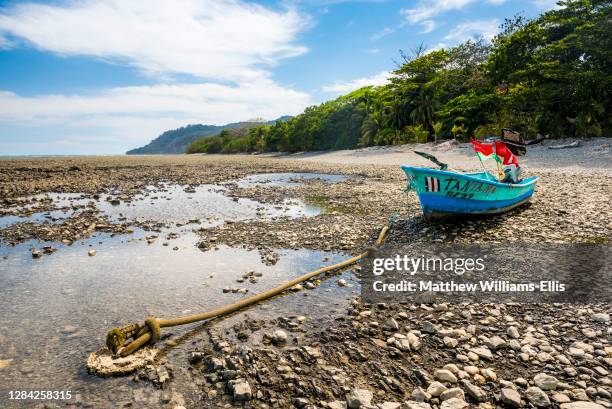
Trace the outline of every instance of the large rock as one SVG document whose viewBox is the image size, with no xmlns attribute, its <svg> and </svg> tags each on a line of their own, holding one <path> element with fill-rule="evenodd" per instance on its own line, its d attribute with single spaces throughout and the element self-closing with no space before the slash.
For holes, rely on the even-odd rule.
<svg viewBox="0 0 612 409">
<path fill-rule="evenodd" d="M 248 382 L 244 380 L 239 380 L 230 382 L 230 387 L 232 391 L 233 400 L 237 402 L 243 402 L 248 401 L 252 398 L 252 393 L 251 388 Z"/>
<path fill-rule="evenodd" d="M 487 343 L 487 345 L 491 350 L 495 351 L 499 349 L 503 348 L 506 346 L 506 342 L 500 337 L 496 335 L 496 336 L 491 337 Z"/>
<path fill-rule="evenodd" d="M 530 387 L 525 391 L 528 401 L 533 405 L 537 407 L 549 407 L 551 404 L 549 399 L 546 393 L 537 387 Z"/>
<path fill-rule="evenodd" d="M 591 318 L 593 321 L 602 323 L 606 323 L 610 321 L 610 315 L 607 313 L 596 313 L 592 315 Z"/>
<path fill-rule="evenodd" d="M 450 370 L 444 369 L 439 369 L 434 372 L 434 378 L 442 382 L 457 383 L 457 378 Z"/>
<path fill-rule="evenodd" d="M 427 392 L 421 388 L 417 386 L 413 391 L 411 395 L 411 399 L 414 401 L 421 402 L 425 402 L 430 400 L 432 396 Z"/>
<path fill-rule="evenodd" d="M 535 386 L 545 391 L 551 391 L 556 389 L 559 382 L 556 378 L 550 375 L 543 373 L 538 373 L 534 378 L 534 382 Z"/>
<path fill-rule="evenodd" d="M 447 390 L 446 386 L 445 386 L 439 382 L 432 382 L 429 386 L 427 390 L 427 392 L 430 396 L 435 397 L 436 397 L 440 396 L 443 392 Z"/>
<path fill-rule="evenodd" d="M 479 358 L 487 360 L 492 360 L 493 356 L 490 350 L 483 346 L 479 346 L 481 347 L 475 347 L 470 349 L 469 351 L 477 355 Z"/>
<path fill-rule="evenodd" d="M 409 341 L 410 347 L 413 351 L 418 351 L 421 347 L 421 342 L 418 336 L 411 332 L 407 334 L 407 340 Z"/>
<path fill-rule="evenodd" d="M 455 387 L 447 390 L 440 394 L 440 400 L 443 401 L 450 400 L 448 399 L 458 398 L 462 400 L 465 400 L 465 398 L 463 390 L 457 387 Z"/>
<path fill-rule="evenodd" d="M 440 405 L 440 409 L 462 409 L 468 406 L 468 403 L 463 400 L 459 398 L 452 398 L 445 401 Z"/>
<path fill-rule="evenodd" d="M 500 398 L 501 402 L 510 407 L 518 408 L 522 406 L 521 401 L 521 397 L 518 391 L 512 388 L 503 388 L 500 394 Z"/>
<path fill-rule="evenodd" d="M 366 389 L 362 389 L 356 388 L 351 390 L 347 397 L 347 405 L 349 409 L 357 409 L 366 407 L 370 406 L 373 397 L 373 393 Z"/>
<path fill-rule="evenodd" d="M 486 400 L 487 396 L 485 391 L 481 388 L 473 384 L 467 380 L 463 380 L 462 383 L 468 395 L 475 400 L 479 402 L 483 402 Z"/>
<path fill-rule="evenodd" d="M 507 328 L 507 334 L 510 338 L 517 339 L 520 337 L 520 334 L 517 328 L 513 326 L 511 326 Z"/>
<path fill-rule="evenodd" d="M 282 345 L 286 343 L 288 339 L 287 333 L 285 331 L 281 330 L 276 330 L 272 335 L 272 342 L 276 345 Z"/>
<path fill-rule="evenodd" d="M 383 324 L 383 328 L 389 330 L 393 331 L 397 331 L 399 329 L 399 325 L 395 319 L 391 318 L 390 318 Z"/>
</svg>

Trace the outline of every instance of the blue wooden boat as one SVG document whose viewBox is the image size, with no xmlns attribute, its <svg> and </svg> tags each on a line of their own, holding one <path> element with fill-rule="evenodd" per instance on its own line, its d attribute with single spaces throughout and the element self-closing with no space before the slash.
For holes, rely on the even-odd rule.
<svg viewBox="0 0 612 409">
<path fill-rule="evenodd" d="M 429 219 L 462 215 L 482 215 L 502 213 L 528 202 L 533 194 L 538 177 L 531 177 L 515 184 L 499 182 L 492 174 L 485 172 L 464 174 L 450 171 L 408 166 L 402 166 L 409 183 L 409 189 L 416 191 L 418 195 L 424 215 Z"/>
</svg>

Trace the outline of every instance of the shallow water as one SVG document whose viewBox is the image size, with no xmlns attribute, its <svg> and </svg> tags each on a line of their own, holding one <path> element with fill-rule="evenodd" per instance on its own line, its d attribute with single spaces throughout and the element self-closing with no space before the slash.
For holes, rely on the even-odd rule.
<svg viewBox="0 0 612 409">
<path fill-rule="evenodd" d="M 236 181 L 237 185 L 240 187 L 245 188 L 257 186 L 299 186 L 304 184 L 303 181 L 319 180 L 326 183 L 337 183 L 347 180 L 347 177 L 343 175 L 325 174 L 319 173 L 296 173 L 278 173 L 256 174 L 250 175 Z"/>
<path fill-rule="evenodd" d="M 74 213 L 75 209 L 94 208 L 100 210 L 101 214 L 114 222 L 126 220 L 184 224 L 191 222 L 211 226 L 227 221 L 235 221 L 259 218 L 268 219 L 283 217 L 293 218 L 314 216 L 323 212 L 320 208 L 307 204 L 297 199 L 287 199 L 278 204 L 268 204 L 245 198 L 233 198 L 227 195 L 227 188 L 219 185 L 205 184 L 193 187 L 174 185 L 148 186 L 144 192 L 131 196 L 129 200 L 121 199 L 116 195 L 104 194 L 96 199 L 88 195 L 77 193 L 49 193 L 35 197 L 50 199 L 57 210 L 34 213 L 25 217 L 10 215 L 0 217 L 0 228 L 5 228 L 17 223 L 26 222 L 60 222 Z M 111 202 L 115 198 L 119 202 Z"/>
<path fill-rule="evenodd" d="M 151 397 L 145 407 L 158 407 L 160 392 L 147 383 L 134 383 L 130 378 L 102 379 L 88 375 L 85 365 L 88 354 L 103 346 L 107 329 L 135 321 L 139 322 L 151 315 L 161 318 L 192 314 L 225 305 L 268 289 L 308 271 L 346 259 L 350 255 L 334 252 L 276 249 L 280 257 L 275 266 L 264 265 L 259 251 L 223 246 L 203 253 L 196 246 L 199 237 L 192 231 L 193 225 L 163 229 L 150 245 L 145 238 L 151 233 L 137 228 L 131 235 L 98 234 L 69 246 L 53 242 L 57 252 L 37 259 L 31 258 L 30 249 L 50 243 L 28 242 L 12 247 L 0 246 L 0 360 L 11 360 L 8 367 L 0 370 L 0 407 L 20 406 L 6 400 L 6 389 L 71 390 L 81 403 L 99 407 L 116 407 L 108 402 L 129 402 L 145 395 Z M 276 207 L 245 199 L 232 200 L 219 186 L 203 185 L 195 188 L 195 192 L 186 192 L 184 186 L 171 186 L 149 191 L 113 206 L 104 195 L 97 199 L 78 194 L 50 194 L 57 207 L 63 207 L 67 213 L 75 208 L 96 206 L 112 219 L 144 219 L 181 224 L 195 218 L 210 225 L 224 221 L 255 218 L 300 217 L 316 214 L 321 210 L 293 201 Z M 331 310 L 344 308 L 358 289 L 357 285 L 342 288 L 336 285 L 337 277 L 332 277 L 313 290 L 286 294 L 234 315 L 213 325 L 230 325 L 246 317 L 269 318 L 304 315 L 313 320 L 328 316 Z M 171 381 L 170 388 L 181 393 L 193 404 L 200 394 L 189 381 L 187 357 L 192 344 L 184 341 L 171 351 L 167 360 L 176 367 L 175 381 Z M 247 271 L 263 273 L 256 283 L 236 281 Z M 173 339 L 200 325 L 195 324 L 171 330 Z M 249 289 L 247 294 L 221 292 L 224 287 Z M 192 339 L 205 339 L 197 330 Z M 87 254 L 92 248 L 98 252 L 92 258 Z M 350 271 L 343 276 L 350 279 Z"/>
<path fill-rule="evenodd" d="M 6 228 L 17 223 L 42 223 L 46 222 L 51 223 L 62 223 L 67 218 L 71 216 L 74 212 L 73 210 L 52 210 L 54 211 L 36 212 L 30 215 L 24 216 L 9 215 L 0 217 L 0 229 Z"/>
<path fill-rule="evenodd" d="M 142 320 L 150 314 L 161 318 L 190 314 L 218 307 L 267 289 L 313 269 L 345 259 L 347 254 L 301 250 L 277 250 L 281 257 L 275 266 L 265 266 L 258 251 L 225 247 L 203 253 L 195 247 L 197 236 L 185 230 L 178 239 L 171 240 L 164 247 L 163 233 L 153 244 L 146 244 L 144 231 L 137 231 L 134 235 L 112 237 L 100 235 L 69 246 L 59 245 L 56 253 L 32 260 L 28 250 L 33 243 L 25 243 L 14 248 L 1 248 L 0 263 L 0 286 L 3 295 L 0 301 L 0 314 L 3 318 L 0 330 L 0 359 L 13 359 L 9 367 L 0 371 L 0 390 L 17 388 L 70 390 L 80 392 L 86 402 L 109 391 L 123 381 L 113 380 L 101 381 L 87 374 L 85 364 L 88 353 L 103 346 L 106 331 L 112 327 Z M 304 306 L 304 294 L 295 293 L 273 300 L 258 311 L 251 310 L 250 315 L 310 315 L 325 314 L 330 305 L 347 303 L 354 289 L 337 287 L 330 281 L 315 290 L 308 291 L 308 306 Z M 236 283 L 244 272 L 254 270 L 263 274 L 257 283 Z M 249 289 L 248 294 L 222 293 L 224 287 Z M 98 254 L 91 258 L 87 253 L 94 247 Z M 182 334 L 187 330 L 182 328 L 172 332 Z M 178 366 L 187 366 L 185 355 L 182 361 Z"/>
</svg>

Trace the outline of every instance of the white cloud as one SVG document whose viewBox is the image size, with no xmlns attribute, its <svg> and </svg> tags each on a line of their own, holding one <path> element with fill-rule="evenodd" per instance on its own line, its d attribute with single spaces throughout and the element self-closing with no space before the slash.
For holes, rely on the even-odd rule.
<svg viewBox="0 0 612 409">
<path fill-rule="evenodd" d="M 386 36 L 391 34 L 395 32 L 396 30 L 392 28 L 387 27 L 370 36 L 370 40 L 373 41 L 378 41 Z"/>
<path fill-rule="evenodd" d="M 415 7 L 403 9 L 400 12 L 408 24 L 420 24 L 424 26 L 424 30 L 423 33 L 427 33 L 433 30 L 436 24 L 433 18 L 448 11 L 459 10 L 473 3 L 480 2 L 487 3 L 495 5 L 499 5 L 505 2 L 505 0 L 428 0 L 420 0 Z"/>
<path fill-rule="evenodd" d="M 270 80 L 262 80 L 251 83 L 244 83 L 240 85 L 224 85 L 212 83 L 178 84 L 123 87 L 114 88 L 92 95 L 47 95 L 24 97 L 8 92 L 0 92 L 0 123 L 14 123 L 28 121 L 52 124 L 86 120 L 93 125 L 98 117 L 137 117 L 144 118 L 160 116 L 185 117 L 198 118 L 201 122 L 218 124 L 260 116 L 271 118 L 284 114 L 295 114 L 309 104 L 309 97 L 304 93 L 279 86 Z"/>
<path fill-rule="evenodd" d="M 437 24 L 434 20 L 425 20 L 421 22 L 423 29 L 420 33 L 424 34 L 428 33 L 432 31 L 436 28 Z"/>
<path fill-rule="evenodd" d="M 305 47 L 294 44 L 298 34 L 308 26 L 308 18 L 291 9 L 276 12 L 259 5 L 238 0 L 179 0 L 175 1 L 155 0 L 87 0 L 80 2 L 73 1 L 52 5 L 25 3 L 0 11 L 0 43 L 8 37 L 27 42 L 42 50 L 65 55 L 87 55 L 129 64 L 149 74 L 182 73 L 207 78 L 249 81 L 266 74 L 260 66 L 271 65 L 282 59 L 302 54 L 307 51 Z"/>
<path fill-rule="evenodd" d="M 466 41 L 470 39 L 475 40 L 482 37 L 487 40 L 491 40 L 499 31 L 500 21 L 496 18 L 491 20 L 480 20 L 468 21 L 460 23 L 445 36 L 444 40 L 452 41 L 458 43 Z"/>
<path fill-rule="evenodd" d="M 322 91 L 337 94 L 350 92 L 366 86 L 378 86 L 386 84 L 389 82 L 389 78 L 393 75 L 388 71 L 384 71 L 370 77 L 366 77 L 350 81 L 342 82 L 337 82 L 333 84 L 327 85 L 322 87 Z"/>
<path fill-rule="evenodd" d="M 297 114 L 311 103 L 309 95 L 273 82 L 269 68 L 279 61 L 306 52 L 306 48 L 297 44 L 297 36 L 310 25 L 309 19 L 291 8 L 275 11 L 244 0 L 178 0 L 173 2 L 162 0 L 86 0 L 78 2 L 65 0 L 49 5 L 26 3 L 0 9 L 0 47 L 19 47 L 26 44 L 44 51 L 66 56 L 83 55 L 118 64 L 133 66 L 161 83 L 153 85 L 116 87 L 92 93 L 24 96 L 0 90 L 0 152 L 26 152 L 31 148 L 37 152 L 92 153 L 120 152 L 145 143 L 165 130 L 192 123 L 222 124 L 257 117 L 272 119 L 285 114 Z M 192 83 L 179 82 L 177 74 L 186 74 L 194 78 Z"/>
<path fill-rule="evenodd" d="M 435 45 L 426 49 L 426 53 L 429 53 L 435 51 L 441 50 L 449 47 L 449 44 L 444 42 L 440 42 Z"/>
<path fill-rule="evenodd" d="M 270 80 L 265 79 L 238 85 L 225 85 L 210 83 L 120 87 L 89 95 L 45 95 L 25 97 L 8 92 L 0 92 L 0 152 L 41 153 L 120 153 L 130 148 L 141 146 L 164 131 L 191 123 L 222 124 L 257 117 L 273 119 L 285 114 L 296 115 L 312 102 L 307 94 L 280 86 Z M 26 145 L 19 145 L 29 134 L 40 142 L 31 144 L 34 151 L 24 150 Z"/>
</svg>

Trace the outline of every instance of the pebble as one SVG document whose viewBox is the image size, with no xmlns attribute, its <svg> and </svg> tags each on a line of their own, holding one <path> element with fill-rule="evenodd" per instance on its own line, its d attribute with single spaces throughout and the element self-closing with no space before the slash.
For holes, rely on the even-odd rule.
<svg viewBox="0 0 612 409">
<path fill-rule="evenodd" d="M 543 390 L 547 391 L 551 391 L 556 389 L 559 382 L 556 378 L 550 375 L 543 373 L 539 373 L 533 378 L 535 386 Z"/>
<path fill-rule="evenodd" d="M 551 405 L 550 401 L 548 397 L 544 391 L 537 387 L 529 387 L 525 392 L 528 401 L 532 404 L 537 407 L 548 407 Z"/>
<path fill-rule="evenodd" d="M 421 402 L 425 402 L 430 400 L 432 396 L 432 395 L 421 388 L 417 386 L 413 391 L 411 395 L 411 399 L 414 401 Z"/>
<path fill-rule="evenodd" d="M 518 408 L 522 406 L 520 394 L 515 389 L 511 388 L 502 388 L 500 395 L 500 399 L 502 403 L 511 407 Z"/>
<path fill-rule="evenodd" d="M 234 381 L 230 381 L 229 385 L 231 390 L 234 401 L 241 402 L 249 401 L 252 397 L 252 393 L 250 385 L 247 381 L 243 380 L 238 380 Z"/>
<path fill-rule="evenodd" d="M 453 383 L 457 383 L 457 377 L 450 371 L 446 369 L 439 369 L 434 372 L 434 378 L 440 381 L 445 382 Z"/>
<path fill-rule="evenodd" d="M 272 342 L 276 345 L 284 345 L 288 340 L 288 336 L 286 332 L 282 330 L 276 330 L 272 335 Z"/>
<path fill-rule="evenodd" d="M 94 249 L 88 251 L 88 256 L 92 257 L 96 255 L 97 253 L 98 252 Z"/>
<path fill-rule="evenodd" d="M 469 396 L 475 400 L 479 402 L 483 402 L 486 400 L 487 396 L 486 392 L 481 388 L 477 386 L 466 380 L 462 380 L 462 383 Z"/>
<path fill-rule="evenodd" d="M 432 397 L 439 397 L 443 392 L 447 390 L 446 386 L 439 382 L 435 381 L 430 384 L 427 389 L 426 393 L 430 395 Z"/>
<path fill-rule="evenodd" d="M 493 356 L 491 352 L 488 348 L 482 346 L 480 347 L 471 348 L 470 351 L 471 352 L 475 354 L 480 358 L 488 360 L 492 360 Z"/>
<path fill-rule="evenodd" d="M 445 401 L 454 398 L 458 398 L 462 400 L 466 399 L 465 398 L 463 390 L 461 388 L 455 387 L 456 388 L 451 388 L 441 393 L 439 397 L 441 401 Z"/>
<path fill-rule="evenodd" d="M 443 338 L 444 345 L 449 348 L 455 348 L 458 344 L 459 341 L 457 339 L 446 336 L 446 337 Z"/>
<path fill-rule="evenodd" d="M 350 391 L 346 398 L 346 402 L 349 409 L 357 409 L 369 407 L 373 398 L 373 393 L 367 389 L 363 389 L 355 388 Z"/>
<path fill-rule="evenodd" d="M 480 373 L 485 379 L 486 380 L 493 382 L 494 382 L 497 380 L 497 376 L 495 372 L 489 368 L 485 368 L 480 371 Z"/>
<path fill-rule="evenodd" d="M 610 321 L 610 315 L 607 313 L 596 313 L 591 316 L 591 320 L 595 322 L 602 323 L 606 323 Z"/>
<path fill-rule="evenodd" d="M 556 393 L 552 395 L 552 399 L 559 404 L 563 403 L 567 403 L 570 402 L 570 398 L 565 394 L 561 393 Z"/>
<path fill-rule="evenodd" d="M 517 339 L 521 336 L 520 335 L 519 332 L 517 328 L 513 326 L 511 326 L 507 328 L 507 334 L 510 338 Z"/>
<path fill-rule="evenodd" d="M 343 287 L 347 285 L 347 283 L 345 279 L 340 279 L 337 281 L 337 285 L 341 287 Z"/>
<path fill-rule="evenodd" d="M 440 409 L 462 409 L 468 406 L 469 406 L 468 403 L 461 399 L 457 398 L 453 398 L 446 400 L 440 405 Z"/>
<path fill-rule="evenodd" d="M 7 359 L 9 360 L 0 360 L 0 370 L 4 369 L 9 367 L 9 366 L 12 361 L 12 359 Z"/>
<path fill-rule="evenodd" d="M 495 351 L 502 348 L 506 346 L 506 342 L 500 337 L 498 336 L 494 336 L 489 339 L 487 345 L 491 350 Z M 488 356 L 488 353 L 484 355 Z M 484 358 L 487 359 L 492 359 L 490 358 Z"/>
</svg>

